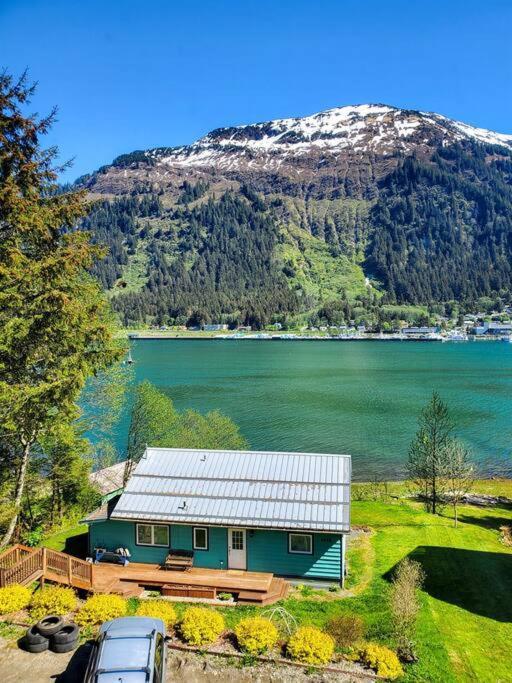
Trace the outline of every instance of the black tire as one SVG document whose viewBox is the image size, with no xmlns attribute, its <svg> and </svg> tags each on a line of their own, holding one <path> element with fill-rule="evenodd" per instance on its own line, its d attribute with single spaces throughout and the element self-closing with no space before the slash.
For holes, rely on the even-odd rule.
<svg viewBox="0 0 512 683">
<path fill-rule="evenodd" d="M 52 644 L 66 644 L 74 641 L 78 639 L 80 630 L 78 625 L 72 622 L 65 625 L 51 637 Z"/>
<path fill-rule="evenodd" d="M 53 615 L 48 615 L 42 619 L 36 624 L 36 628 L 40 634 L 46 637 L 52 636 L 54 634 L 58 631 L 61 630 L 64 625 L 64 621 L 61 616 Z"/>
<path fill-rule="evenodd" d="M 48 650 L 49 645 L 49 641 L 45 638 L 43 642 L 37 643 L 31 643 L 27 641 L 26 637 L 23 637 L 20 644 L 23 649 L 28 652 L 33 653 L 40 653 Z"/>
<path fill-rule="evenodd" d="M 76 649 L 78 645 L 78 638 L 68 643 L 50 643 L 50 648 L 53 652 L 58 653 L 65 653 L 70 652 Z"/>
<path fill-rule="evenodd" d="M 48 643 L 48 638 L 39 632 L 36 625 L 34 625 L 27 629 L 26 633 L 24 637 L 24 641 L 28 644 L 33 645 L 40 645 L 44 643 Z"/>
</svg>

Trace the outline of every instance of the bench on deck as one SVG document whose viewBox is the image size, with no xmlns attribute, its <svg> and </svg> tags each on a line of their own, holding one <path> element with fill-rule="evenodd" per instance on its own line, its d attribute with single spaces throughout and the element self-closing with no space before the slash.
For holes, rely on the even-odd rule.
<svg viewBox="0 0 512 683">
<path fill-rule="evenodd" d="M 193 567 L 194 551 L 188 550 L 172 549 L 168 554 L 162 566 L 163 569 L 174 570 L 180 570 L 184 571 Z"/>
</svg>

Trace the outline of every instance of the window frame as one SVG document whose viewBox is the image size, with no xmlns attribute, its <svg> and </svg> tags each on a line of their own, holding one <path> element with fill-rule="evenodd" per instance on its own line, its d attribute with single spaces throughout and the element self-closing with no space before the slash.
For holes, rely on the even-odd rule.
<svg viewBox="0 0 512 683">
<path fill-rule="evenodd" d="M 204 551 L 209 551 L 209 528 L 205 526 L 194 526 L 192 529 L 192 544 L 193 550 Z M 201 547 L 197 546 L 196 541 L 196 530 L 204 530 L 205 534 L 205 539 L 206 543 L 205 547 Z"/>
<path fill-rule="evenodd" d="M 288 532 L 288 554 L 310 555 L 314 555 L 314 544 L 313 533 L 292 532 Z M 308 551 L 293 550 L 291 546 L 292 544 L 292 536 L 304 536 L 309 537 L 310 541 L 310 550 Z"/>
<path fill-rule="evenodd" d="M 166 548 L 170 547 L 170 532 L 169 525 L 162 524 L 158 524 L 147 522 L 136 523 L 135 536 L 135 541 L 137 546 Z M 155 537 L 154 531 L 154 527 L 159 527 L 167 529 L 167 543 L 163 544 L 153 542 Z M 149 543 L 139 542 L 139 527 L 146 526 L 151 527 L 151 542 Z"/>
</svg>

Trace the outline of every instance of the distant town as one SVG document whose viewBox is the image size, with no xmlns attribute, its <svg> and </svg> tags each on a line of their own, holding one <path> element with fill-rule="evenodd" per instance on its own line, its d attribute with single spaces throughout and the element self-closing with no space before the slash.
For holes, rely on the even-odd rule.
<svg viewBox="0 0 512 683">
<path fill-rule="evenodd" d="M 512 342 L 512 307 L 501 312 L 468 314 L 457 321 L 441 316 L 436 319 L 435 324 L 429 325 L 408 326 L 404 321 L 403 326 L 397 326 L 389 330 L 378 330 L 352 321 L 345 325 L 334 325 L 308 326 L 292 329 L 286 328 L 280 323 L 275 323 L 262 330 L 254 330 L 249 326 L 239 326 L 231 330 L 228 324 L 220 323 L 205 324 L 201 326 L 154 326 L 144 329 L 128 331 L 128 337 L 133 339 L 154 338 L 191 338 L 281 340 L 332 340 L 347 341 L 360 340 L 461 342 L 466 341 L 497 341 Z"/>
</svg>

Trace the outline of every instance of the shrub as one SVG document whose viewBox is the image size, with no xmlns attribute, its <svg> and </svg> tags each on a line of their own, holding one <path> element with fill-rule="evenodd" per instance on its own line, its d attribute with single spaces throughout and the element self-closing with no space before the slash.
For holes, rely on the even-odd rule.
<svg viewBox="0 0 512 683">
<path fill-rule="evenodd" d="M 97 594 L 87 599 L 84 604 L 77 613 L 75 621 L 82 626 L 90 626 L 114 619 L 126 615 L 127 609 L 127 603 L 125 599 L 118 595 L 110 594 Z"/>
<path fill-rule="evenodd" d="M 224 619 L 219 613 L 209 609 L 201 607 L 193 607 L 186 610 L 180 625 L 180 632 L 184 640 L 189 643 L 196 646 L 208 644 L 213 642 L 217 639 L 224 628 Z"/>
<path fill-rule="evenodd" d="M 341 648 L 347 648 L 362 640 L 364 636 L 364 621 L 357 615 L 348 614 L 336 616 L 330 619 L 326 626 L 326 630 L 333 638 L 337 646 Z"/>
<path fill-rule="evenodd" d="M 274 647 L 278 639 L 278 632 L 276 627 L 270 620 L 263 617 L 248 617 L 240 621 L 235 629 L 235 633 L 239 647 L 243 651 L 253 655 L 261 654 L 265 651 Z"/>
<path fill-rule="evenodd" d="M 390 680 L 393 680 L 401 676 L 404 672 L 397 656 L 392 650 L 384 646 L 370 643 L 359 649 L 358 654 L 358 660 L 362 663 L 375 671 L 377 675 Z"/>
<path fill-rule="evenodd" d="M 145 600 L 140 602 L 137 608 L 136 613 L 137 616 L 146 616 L 161 619 L 168 629 L 172 627 L 177 623 L 177 616 L 174 607 L 168 601 L 162 600 Z"/>
<path fill-rule="evenodd" d="M 302 663 L 309 664 L 327 664 L 331 659 L 334 652 L 334 641 L 331 636 L 314 627 L 306 626 L 298 629 L 290 638 L 287 645 L 287 651 L 291 658 Z"/>
<path fill-rule="evenodd" d="M 31 592 L 27 587 L 16 584 L 0 588 L 0 614 L 2 615 L 20 611 L 29 605 L 31 598 Z"/>
<path fill-rule="evenodd" d="M 420 608 L 418 596 L 418 590 L 421 586 L 424 579 L 424 572 L 421 565 L 416 561 L 405 558 L 397 566 L 392 579 L 392 584 L 389 596 L 390 608 L 392 618 L 393 632 L 400 649 L 414 651 L 414 640 L 417 616 Z"/>
<path fill-rule="evenodd" d="M 56 586 L 51 586 L 42 589 L 34 593 L 30 605 L 31 616 L 37 620 L 49 614 L 64 615 L 74 610 L 76 606 L 77 601 L 75 592 L 71 588 Z"/>
</svg>

